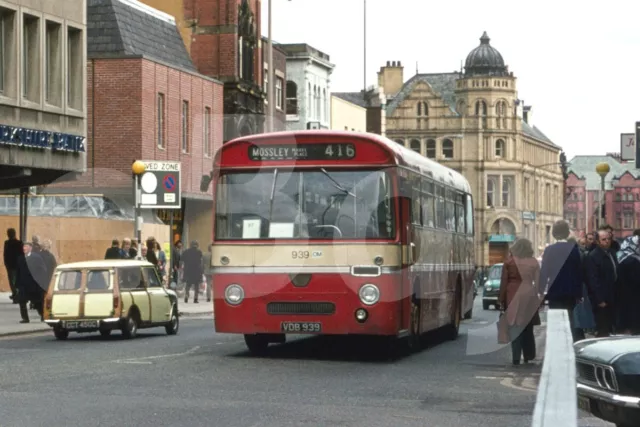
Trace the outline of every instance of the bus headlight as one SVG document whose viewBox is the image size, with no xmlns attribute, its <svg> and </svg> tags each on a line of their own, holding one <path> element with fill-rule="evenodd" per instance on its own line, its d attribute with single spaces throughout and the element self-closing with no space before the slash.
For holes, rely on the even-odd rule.
<svg viewBox="0 0 640 427">
<path fill-rule="evenodd" d="M 236 284 L 231 284 L 226 288 L 224 293 L 226 302 L 232 305 L 236 305 L 240 304 L 243 300 L 245 295 L 244 296 L 244 291 L 242 287 Z"/>
<path fill-rule="evenodd" d="M 377 286 L 370 284 L 365 284 L 360 288 L 359 292 L 359 296 L 362 303 L 366 305 L 371 305 L 375 304 L 379 301 L 380 297 L 380 292 Z"/>
</svg>

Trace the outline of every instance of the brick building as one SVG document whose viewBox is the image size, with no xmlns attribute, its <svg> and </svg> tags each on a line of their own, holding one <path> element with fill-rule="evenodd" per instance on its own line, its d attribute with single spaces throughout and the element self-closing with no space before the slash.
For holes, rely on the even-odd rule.
<svg viewBox="0 0 640 427">
<path fill-rule="evenodd" d="M 631 235 L 636 228 L 640 228 L 640 174 L 633 162 L 622 162 L 617 154 L 602 156 L 576 156 L 570 162 L 568 171 L 567 188 L 568 197 L 565 206 L 565 219 L 570 222 L 575 231 L 576 235 L 582 235 L 586 232 L 591 232 L 597 230 L 600 200 L 604 200 L 604 218 L 603 222 L 612 225 L 616 230 L 616 237 L 621 238 Z M 597 163 L 605 162 L 609 164 L 610 172 L 605 178 L 605 194 L 601 197 L 600 193 L 601 185 L 601 179 L 595 170 Z"/>
<path fill-rule="evenodd" d="M 242 135 L 264 132 L 265 128 L 265 115 L 267 111 L 265 83 L 267 55 L 265 39 L 261 37 L 261 0 L 140 0 L 144 3 L 174 16 L 186 46 L 195 66 L 200 73 L 218 79 L 224 83 L 224 142 Z M 273 59 L 275 64 L 274 75 L 282 77 L 286 83 L 286 68 L 281 60 L 280 51 L 274 43 Z M 282 113 L 275 107 L 275 130 L 279 130 Z"/>
<path fill-rule="evenodd" d="M 181 161 L 182 210 L 174 212 L 174 229 L 172 234 L 189 240 L 196 239 L 205 244 L 211 240 L 211 215 L 212 191 L 202 193 L 199 188 L 201 177 L 210 173 L 213 166 L 212 156 L 222 143 L 222 85 L 219 81 L 199 74 L 193 65 L 178 31 L 173 17 L 134 0 L 88 0 L 87 14 L 88 136 L 88 174 L 74 184 L 87 192 L 108 194 L 112 203 L 122 201 L 120 208 L 125 211 L 131 202 L 131 165 L 135 159 Z M 169 211 L 143 211 L 145 222 L 169 222 Z M 155 236 L 164 243 L 171 237 L 168 233 L 165 238 Z"/>
</svg>

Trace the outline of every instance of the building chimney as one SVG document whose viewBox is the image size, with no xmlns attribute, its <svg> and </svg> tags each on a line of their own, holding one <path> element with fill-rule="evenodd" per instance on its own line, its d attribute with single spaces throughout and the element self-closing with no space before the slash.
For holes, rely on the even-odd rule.
<svg viewBox="0 0 640 427">
<path fill-rule="evenodd" d="M 388 68 L 391 64 L 391 62 L 389 61 L 388 62 L 387 60 L 386 65 Z"/>
<path fill-rule="evenodd" d="M 399 67 L 403 66 L 401 65 L 401 61 L 398 61 L 397 64 L 398 68 Z"/>
<path fill-rule="evenodd" d="M 380 71 L 378 73 L 378 87 L 382 88 L 385 94 L 393 95 L 399 92 L 404 84 L 403 75 L 403 68 L 400 62 L 401 61 L 387 61 L 387 67 L 380 67 Z"/>
<path fill-rule="evenodd" d="M 530 106 L 524 106 L 523 109 L 523 119 L 529 126 L 533 126 L 532 115 L 532 107 Z"/>
</svg>

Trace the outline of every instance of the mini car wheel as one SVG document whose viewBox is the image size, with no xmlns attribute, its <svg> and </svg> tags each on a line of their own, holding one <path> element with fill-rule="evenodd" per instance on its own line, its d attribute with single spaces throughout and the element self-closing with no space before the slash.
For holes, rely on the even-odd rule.
<svg viewBox="0 0 640 427">
<path fill-rule="evenodd" d="M 171 316 L 169 323 L 165 326 L 166 332 L 169 335 L 176 335 L 178 331 L 179 327 L 179 319 L 176 306 L 174 305 L 172 309 Z"/>
<path fill-rule="evenodd" d="M 125 338 L 130 339 L 137 337 L 138 327 L 138 322 L 137 317 L 135 312 L 130 313 L 126 319 L 122 328 L 122 333 Z"/>
<path fill-rule="evenodd" d="M 61 340 L 65 340 L 67 339 L 69 335 L 69 331 L 60 327 L 54 327 L 53 331 L 56 338 L 56 339 Z"/>
</svg>

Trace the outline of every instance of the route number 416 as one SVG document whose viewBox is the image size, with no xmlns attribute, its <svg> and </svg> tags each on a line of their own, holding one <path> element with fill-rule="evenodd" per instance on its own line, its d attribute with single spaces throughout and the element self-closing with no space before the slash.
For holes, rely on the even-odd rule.
<svg viewBox="0 0 640 427">
<path fill-rule="evenodd" d="M 330 144 L 326 146 L 325 153 L 326 158 L 351 158 L 355 157 L 355 148 L 353 144 Z"/>
</svg>

